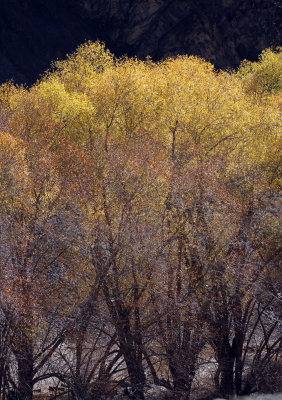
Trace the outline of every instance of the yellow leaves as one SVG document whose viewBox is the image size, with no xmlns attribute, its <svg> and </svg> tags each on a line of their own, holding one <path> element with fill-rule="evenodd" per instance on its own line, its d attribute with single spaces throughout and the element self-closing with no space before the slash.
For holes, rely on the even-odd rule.
<svg viewBox="0 0 282 400">
<path fill-rule="evenodd" d="M 74 141 L 81 144 L 85 142 L 88 128 L 92 121 L 92 116 L 94 112 L 93 108 L 91 104 L 83 93 L 75 92 L 69 92 L 67 91 L 64 83 L 55 76 L 55 77 L 43 82 L 37 87 L 38 97 L 41 97 L 52 113 L 54 119 L 60 123 L 65 134 Z"/>
<path fill-rule="evenodd" d="M 8 179 L 8 176 L 14 175 L 15 179 L 23 178 L 24 173 L 26 172 L 25 155 L 25 150 L 22 142 L 13 137 L 9 133 L 1 132 L 0 130 L 0 171 L 2 183 L 5 178 Z"/>
<path fill-rule="evenodd" d="M 279 88 L 280 54 L 268 50 L 263 53 L 258 63 L 245 63 L 237 73 L 216 72 L 212 65 L 196 57 L 181 56 L 158 63 L 128 59 L 115 60 L 102 43 L 87 42 L 65 60 L 56 62 L 54 71 L 49 73 L 30 90 L 10 86 L 1 88 L 0 99 L 9 111 L 6 118 L 7 132 L 12 132 L 15 138 L 21 138 L 27 149 L 22 157 L 30 172 L 30 186 L 42 193 L 41 204 L 44 209 L 55 200 L 61 189 L 61 174 L 68 179 L 68 190 L 83 193 L 79 202 L 89 218 L 102 220 L 105 215 L 103 189 L 107 196 L 107 211 L 112 220 L 112 225 L 117 230 L 126 210 L 139 220 L 146 219 L 146 208 L 151 211 L 149 219 L 162 211 L 168 191 L 177 186 L 183 191 L 187 209 L 201 196 L 191 186 L 189 179 L 198 189 L 200 176 L 204 177 L 202 183 L 214 198 L 217 194 L 223 200 L 232 203 L 224 187 L 240 196 L 247 193 L 258 194 L 265 186 L 278 184 L 281 96 L 278 92 Z M 259 83 L 274 93 L 264 98 L 249 95 L 245 89 L 247 81 L 256 82 L 259 77 L 264 80 Z M 213 172 L 209 174 L 196 174 L 202 167 Z M 212 221 L 221 224 L 223 220 L 216 218 Z"/>
<path fill-rule="evenodd" d="M 27 167 L 25 160 L 25 150 L 22 142 L 7 133 L 0 131 L 0 203 L 1 203 L 0 207 L 13 207 L 16 201 L 18 201 L 22 194 L 21 190 L 24 188 L 28 174 Z"/>
<path fill-rule="evenodd" d="M 244 81 L 245 87 L 248 92 L 260 95 L 264 94 L 266 92 L 270 93 L 277 92 L 281 91 L 282 87 L 282 48 L 280 47 L 274 51 L 267 49 L 263 51 L 259 57 L 258 62 L 251 62 L 246 60 L 242 62 L 238 70 L 238 76 Z"/>
<path fill-rule="evenodd" d="M 213 66 L 196 57 L 180 56 L 160 63 L 146 62 L 126 58 L 117 60 L 106 50 L 104 44 L 87 42 L 64 61 L 55 62 L 55 71 L 49 73 L 30 90 L 3 86 L 0 97 L 9 107 L 8 129 L 30 146 L 25 156 L 31 169 L 41 171 L 46 167 L 56 182 L 58 178 L 52 165 L 52 158 L 55 153 L 59 159 L 60 169 L 73 167 L 73 175 L 82 177 L 80 187 L 87 185 L 88 194 L 98 198 L 101 194 L 100 189 L 95 194 L 95 186 L 104 180 L 111 189 L 111 202 L 114 213 L 117 201 L 125 202 L 124 198 L 131 197 L 138 186 L 134 200 L 142 203 L 142 196 L 156 196 L 162 205 L 161 193 L 165 193 L 172 184 L 175 165 L 180 174 L 191 174 L 196 164 L 209 159 L 219 178 L 234 183 L 247 190 L 263 187 L 263 182 L 276 185 L 278 180 L 280 115 L 281 99 L 278 92 L 269 96 L 262 101 L 247 94 L 244 89 L 245 82 L 250 73 L 274 78 L 279 70 L 280 55 L 267 50 L 262 54 L 259 62 L 242 66 L 238 73 L 215 72 Z M 54 191 L 46 189 L 46 198 L 53 199 L 57 189 L 54 183 Z M 255 185 L 250 177 L 250 172 L 256 170 Z M 158 209 L 152 200 L 150 207 Z M 65 153 L 75 152 L 74 157 Z"/>
<path fill-rule="evenodd" d="M 213 66 L 195 57 L 182 56 L 159 63 L 129 59 L 115 60 L 102 44 L 86 43 L 65 61 L 56 63 L 57 70 L 51 72 L 29 90 L 8 85 L 0 88 L 0 214 L 3 228 L 0 239 L 10 254 L 2 264 L 18 259 L 11 267 L 11 275 L 29 273 L 36 285 L 32 292 L 38 303 L 31 304 L 33 311 L 42 307 L 58 310 L 63 319 L 81 302 L 102 284 L 109 292 L 109 298 L 130 310 L 138 305 L 143 323 L 150 316 L 152 300 L 171 317 L 170 300 L 174 299 L 179 313 L 179 323 L 197 324 L 197 310 L 192 317 L 191 306 L 206 308 L 210 300 L 216 306 L 225 303 L 219 297 L 225 293 L 232 298 L 237 278 L 247 287 L 261 264 L 260 256 L 270 260 L 279 242 L 277 188 L 279 183 L 281 114 L 281 94 L 276 92 L 263 97 L 250 95 L 240 74 L 214 71 Z M 25 276 L 11 288 L 25 287 Z M 23 307 L 23 297 L 16 300 Z"/>
<path fill-rule="evenodd" d="M 22 143 L 22 142 L 16 139 L 8 133 L 4 132 L 0 132 L 0 150 L 2 154 L 6 153 L 7 157 L 8 155 L 8 160 L 6 159 L 7 163 L 8 162 L 13 159 L 17 160 L 18 161 L 23 161 L 24 157 L 24 151 L 23 146 L 21 149 Z"/>
<path fill-rule="evenodd" d="M 55 71 L 53 74 L 58 76 L 65 84 L 68 91 L 83 91 L 91 80 L 97 78 L 97 74 L 101 73 L 111 66 L 113 65 L 113 55 L 106 49 L 104 44 L 98 41 L 92 43 L 89 41 L 79 47 L 73 54 L 69 55 L 65 61 L 58 61 L 54 63 Z M 52 73 L 48 73 L 45 79 L 48 79 Z"/>
</svg>

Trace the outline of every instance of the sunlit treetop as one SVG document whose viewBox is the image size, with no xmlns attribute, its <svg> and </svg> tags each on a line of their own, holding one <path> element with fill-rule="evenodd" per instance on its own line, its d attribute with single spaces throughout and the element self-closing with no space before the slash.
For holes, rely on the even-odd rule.
<svg viewBox="0 0 282 400">
<path fill-rule="evenodd" d="M 246 60 L 242 62 L 238 70 L 238 75 L 243 81 L 248 91 L 259 93 L 268 92 L 276 93 L 282 90 L 282 48 L 280 47 L 273 51 L 270 49 L 264 50 L 259 57 L 259 60 L 256 62 L 251 62 Z"/>
</svg>

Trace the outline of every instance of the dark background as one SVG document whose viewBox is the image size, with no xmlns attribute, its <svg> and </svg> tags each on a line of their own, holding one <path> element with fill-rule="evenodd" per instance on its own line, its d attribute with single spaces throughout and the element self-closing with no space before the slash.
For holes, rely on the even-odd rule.
<svg viewBox="0 0 282 400">
<path fill-rule="evenodd" d="M 118 56 L 126 54 L 130 56 L 135 55 L 142 59 L 149 55 L 156 61 L 165 57 L 178 54 L 190 54 L 199 55 L 211 62 L 218 68 L 236 67 L 244 58 L 255 60 L 261 51 L 270 46 L 274 47 L 281 44 L 280 26 L 282 2 L 273 0 L 124 0 L 0 0 L 0 83 L 13 78 L 15 82 L 31 84 L 50 66 L 51 61 L 62 58 L 86 40 L 93 40 L 99 39 L 105 42 L 108 48 Z"/>
</svg>

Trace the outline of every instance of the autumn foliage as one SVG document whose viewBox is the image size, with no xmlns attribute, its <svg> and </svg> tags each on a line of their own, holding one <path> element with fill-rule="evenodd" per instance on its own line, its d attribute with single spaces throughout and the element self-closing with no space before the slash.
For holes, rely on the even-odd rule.
<svg viewBox="0 0 282 400">
<path fill-rule="evenodd" d="M 279 264 L 279 219 L 281 100 L 281 52 L 265 51 L 257 63 L 244 62 L 237 72 L 215 71 L 212 65 L 196 57 L 181 56 L 158 63 L 125 58 L 116 60 L 100 42 L 84 44 L 64 61 L 56 62 L 51 70 L 29 89 L 8 84 L 0 86 L 0 391 L 3 400 L 9 391 L 18 399 L 31 400 L 34 385 L 51 377 L 64 384 L 75 400 L 111 397 L 111 382 L 129 380 L 131 399 L 144 399 L 144 389 L 149 382 L 165 386 L 179 398 L 200 395 L 203 366 L 209 364 L 212 370 L 209 389 L 223 396 L 258 390 L 279 390 L 278 383 L 273 377 L 279 366 L 279 306 L 281 291 Z"/>
</svg>

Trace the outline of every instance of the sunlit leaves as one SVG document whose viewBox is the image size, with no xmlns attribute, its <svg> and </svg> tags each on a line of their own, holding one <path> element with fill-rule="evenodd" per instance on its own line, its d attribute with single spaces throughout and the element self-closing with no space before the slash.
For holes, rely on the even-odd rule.
<svg viewBox="0 0 282 400">
<path fill-rule="evenodd" d="M 243 81 L 246 87 L 246 90 L 252 93 L 256 93 L 260 95 L 266 92 L 273 92 L 273 93 L 281 91 L 282 87 L 282 64 L 281 59 L 282 55 L 281 48 L 277 48 L 275 52 L 270 49 L 264 50 L 259 57 L 259 60 L 256 62 L 251 62 L 246 60 L 242 62 L 238 70 L 238 75 Z"/>
<path fill-rule="evenodd" d="M 23 303 L 29 320 L 28 331 L 38 338 L 39 327 L 49 329 L 46 317 L 54 312 L 60 325 L 69 318 L 83 319 L 82 309 L 86 304 L 88 318 L 95 312 L 92 300 L 99 299 L 106 321 L 117 334 L 117 345 L 131 337 L 133 354 L 142 360 L 142 342 L 154 351 L 159 348 L 176 363 L 189 350 L 192 361 L 182 363 L 187 374 L 204 342 L 208 321 L 211 331 L 220 337 L 224 311 L 228 323 L 237 318 L 232 306 L 235 298 L 238 306 L 243 308 L 257 291 L 259 275 L 266 278 L 276 295 L 275 277 L 279 238 L 278 214 L 280 167 L 281 100 L 279 75 L 281 68 L 280 54 L 268 50 L 262 54 L 258 63 L 243 63 L 238 73 L 215 71 L 212 65 L 196 57 L 181 56 L 158 63 L 125 58 L 117 60 L 105 48 L 102 43 L 85 43 L 64 61 L 56 62 L 53 69 L 30 89 L 5 84 L 0 91 L 0 226 L 2 282 L 9 277 L 11 285 L 5 284 L 6 297 L 21 320 L 17 329 L 23 329 Z M 199 346 L 188 338 L 191 332 L 202 340 Z"/>
</svg>

